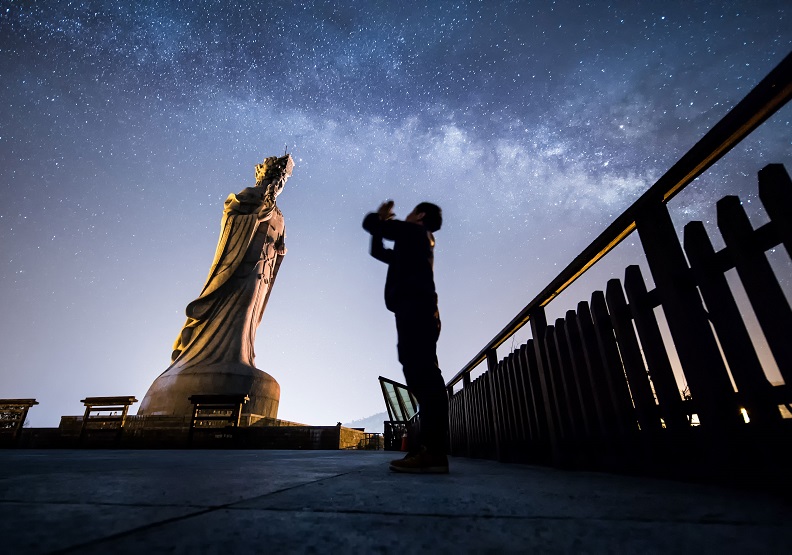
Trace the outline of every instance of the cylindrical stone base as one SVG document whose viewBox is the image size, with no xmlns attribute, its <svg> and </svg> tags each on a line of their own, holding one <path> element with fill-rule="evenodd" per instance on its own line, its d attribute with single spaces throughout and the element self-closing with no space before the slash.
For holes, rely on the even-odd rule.
<svg viewBox="0 0 792 555">
<path fill-rule="evenodd" d="M 167 416 L 192 416 L 193 407 L 188 398 L 193 395 L 247 395 L 250 399 L 243 408 L 243 412 L 255 414 L 270 418 L 277 418 L 280 392 L 280 387 L 276 380 L 266 373 L 253 367 L 238 363 L 223 363 L 214 365 L 169 370 L 155 380 L 146 394 L 138 410 L 138 415 Z"/>
</svg>

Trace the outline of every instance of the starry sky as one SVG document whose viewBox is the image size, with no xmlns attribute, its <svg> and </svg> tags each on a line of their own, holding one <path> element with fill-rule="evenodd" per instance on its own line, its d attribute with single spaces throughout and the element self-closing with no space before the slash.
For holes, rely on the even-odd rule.
<svg viewBox="0 0 792 555">
<path fill-rule="evenodd" d="M 184 308 L 200 291 L 214 255 L 224 198 L 254 183 L 254 164 L 289 147 L 297 165 L 278 203 L 286 217 L 287 253 L 256 339 L 257 365 L 281 383 L 280 418 L 319 425 L 362 418 L 385 410 L 376 376 L 403 380 L 396 357 L 394 324 L 381 299 L 386 267 L 368 256 L 368 237 L 360 226 L 363 215 L 391 197 L 401 218 L 423 199 L 442 205 L 446 222 L 437 236 L 435 269 L 443 325 L 438 358 L 448 380 L 578 253 L 677 160 L 792 49 L 791 7 L 787 0 L 630 2 L 349 0 L 337 2 L 123 1 L 0 1 L 0 397 L 35 397 L 41 403 L 28 414 L 32 426 L 57 426 L 61 415 L 82 415 L 84 396 L 134 395 L 141 400 L 154 379 L 168 366 L 172 344 L 184 321 Z M 714 222 L 714 201 L 726 194 L 739 194 L 757 224 L 764 216 L 756 196 L 756 172 L 768 162 L 792 163 L 789 105 L 672 201 L 672 216 L 681 225 L 693 218 Z M 551 321 L 642 257 L 633 235 L 547 308 Z M 774 264 L 788 290 L 792 271 L 780 256 Z M 513 339 L 517 345 L 529 336 L 523 330 Z"/>
</svg>

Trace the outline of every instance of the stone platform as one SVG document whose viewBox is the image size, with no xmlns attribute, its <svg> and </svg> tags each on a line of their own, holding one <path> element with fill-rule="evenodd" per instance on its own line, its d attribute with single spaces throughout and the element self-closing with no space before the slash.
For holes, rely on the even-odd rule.
<svg viewBox="0 0 792 555">
<path fill-rule="evenodd" d="M 83 416 L 62 416 L 59 428 L 24 428 L 15 446 L 28 449 L 67 448 L 78 448 L 163 449 L 199 448 L 332 450 L 337 449 L 370 449 L 382 448 L 382 435 L 366 433 L 361 429 L 339 426 L 313 426 L 299 423 L 247 414 L 243 414 L 238 428 L 197 428 L 190 432 L 191 417 L 149 416 L 132 415 L 127 417 L 122 432 L 95 430 L 81 436 Z"/>
<path fill-rule="evenodd" d="M 429 476 L 393 474 L 386 467 L 393 453 L 370 451 L 271 451 L 37 450 L 0 450 L 0 535 L 3 553 L 147 554 L 166 553 L 533 553 L 783 553 L 792 545 L 792 505 L 780 496 L 703 485 L 453 458 L 449 475 Z"/>
</svg>

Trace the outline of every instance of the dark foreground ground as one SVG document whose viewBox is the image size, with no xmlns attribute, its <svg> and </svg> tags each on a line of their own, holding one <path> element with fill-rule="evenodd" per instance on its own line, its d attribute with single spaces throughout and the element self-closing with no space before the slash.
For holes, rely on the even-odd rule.
<svg viewBox="0 0 792 555">
<path fill-rule="evenodd" d="M 53 553 L 191 553 L 507 553 L 783 553 L 792 545 L 792 505 L 780 496 L 701 485 L 463 459 L 451 459 L 451 474 L 444 476 L 397 475 L 386 469 L 393 453 L 356 451 L 218 451 L 0 450 L 0 554 Z"/>
</svg>

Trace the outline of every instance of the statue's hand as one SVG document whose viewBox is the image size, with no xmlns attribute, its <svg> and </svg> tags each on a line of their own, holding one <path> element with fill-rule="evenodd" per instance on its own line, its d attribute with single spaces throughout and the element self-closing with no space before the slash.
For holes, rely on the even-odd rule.
<svg viewBox="0 0 792 555">
<path fill-rule="evenodd" d="M 393 211 L 394 204 L 395 204 L 393 200 L 388 200 L 379 207 L 377 211 L 380 220 L 388 220 L 392 219 L 396 216 Z"/>
</svg>

